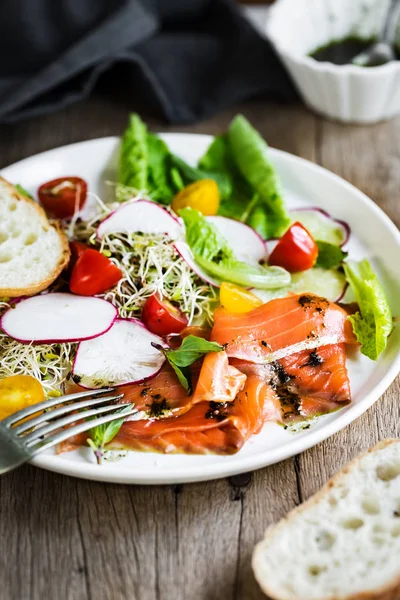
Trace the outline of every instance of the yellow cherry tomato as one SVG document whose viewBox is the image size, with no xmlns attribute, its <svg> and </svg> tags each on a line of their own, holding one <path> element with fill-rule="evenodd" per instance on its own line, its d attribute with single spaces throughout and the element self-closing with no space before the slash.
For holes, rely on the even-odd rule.
<svg viewBox="0 0 400 600">
<path fill-rule="evenodd" d="M 40 402 L 44 400 L 44 392 L 42 387 L 38 380 L 31 376 L 27 375 L 15 375 L 0 380 L 0 420 L 22 409 Z"/>
<path fill-rule="evenodd" d="M 219 207 L 219 190 L 216 182 L 211 179 L 204 179 L 193 183 L 180 190 L 175 196 L 172 201 L 172 208 L 176 213 L 183 208 L 189 207 L 197 210 L 204 215 L 209 216 L 216 215 Z"/>
<path fill-rule="evenodd" d="M 264 304 L 256 295 L 241 287 L 228 282 L 223 282 L 220 287 L 220 304 L 230 312 L 235 313 L 244 313 Z"/>
</svg>

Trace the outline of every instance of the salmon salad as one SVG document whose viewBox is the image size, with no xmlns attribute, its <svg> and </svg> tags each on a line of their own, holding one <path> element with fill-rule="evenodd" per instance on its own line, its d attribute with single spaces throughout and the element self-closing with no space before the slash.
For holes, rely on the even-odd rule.
<svg viewBox="0 0 400 600">
<path fill-rule="evenodd" d="M 0 419 L 36 402 L 87 389 L 115 389 L 121 403 L 134 405 L 134 413 L 119 408 L 122 418 L 69 439 L 58 447 L 58 453 L 89 445 L 100 464 L 107 455 L 129 450 L 146 452 L 229 455 L 237 452 L 270 421 L 293 433 L 353 401 L 347 366 L 348 353 L 378 360 L 393 329 L 393 320 L 386 294 L 368 260 L 354 261 L 346 249 L 351 233 L 350 225 L 315 206 L 288 209 L 279 175 L 269 157 L 267 143 L 242 115 L 235 116 L 226 133 L 215 138 L 195 167 L 172 153 L 163 139 L 150 131 L 138 115 L 132 114 L 120 144 L 118 169 L 108 186 L 109 198 L 101 198 L 89 188 L 83 172 L 43 182 L 33 198 L 21 182 L 3 183 L 29 210 L 38 209 L 60 247 L 63 254 L 52 274 L 44 273 L 34 285 L 22 284 L 13 272 L 12 285 L 3 285 L 0 262 Z M 77 411 L 76 422 L 86 417 Z"/>
</svg>

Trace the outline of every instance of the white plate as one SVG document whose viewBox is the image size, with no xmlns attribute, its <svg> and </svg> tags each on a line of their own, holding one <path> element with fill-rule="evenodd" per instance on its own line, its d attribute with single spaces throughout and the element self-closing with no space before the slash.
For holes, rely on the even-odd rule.
<svg viewBox="0 0 400 600">
<path fill-rule="evenodd" d="M 385 391 L 400 369 L 400 329 L 398 326 L 390 338 L 387 350 L 376 363 L 360 355 L 348 360 L 353 401 L 351 405 L 318 420 L 307 430 L 295 435 L 272 423 L 266 424 L 261 433 L 251 438 L 237 454 L 229 456 L 162 455 L 154 453 L 130 453 L 118 462 L 109 462 L 101 466 L 95 465 L 89 450 L 85 448 L 61 455 L 43 454 L 32 460 L 34 465 L 65 474 L 95 480 L 125 483 L 162 484 L 198 481 L 228 476 L 266 466 L 304 451 L 345 427 L 369 408 Z M 400 314 L 399 268 L 400 260 L 400 233 L 387 216 L 366 196 L 348 183 L 326 170 L 307 161 L 281 151 L 270 149 L 271 157 L 283 181 L 288 207 L 316 205 L 351 224 L 352 234 L 348 248 L 351 258 L 359 259 L 367 257 L 378 272 L 387 292 L 394 314 Z M 19 162 L 3 170 L 1 175 L 15 183 L 19 183 L 34 194 L 41 183 L 63 175 L 77 175 L 86 179 L 91 190 L 104 197 L 110 193 L 110 188 L 104 185 L 105 180 L 115 181 L 118 146 L 118 138 L 111 137 L 78 143 L 43 153 Z M 164 138 L 173 151 L 194 165 L 212 140 L 210 136 L 190 134 L 164 134 Z"/>
</svg>

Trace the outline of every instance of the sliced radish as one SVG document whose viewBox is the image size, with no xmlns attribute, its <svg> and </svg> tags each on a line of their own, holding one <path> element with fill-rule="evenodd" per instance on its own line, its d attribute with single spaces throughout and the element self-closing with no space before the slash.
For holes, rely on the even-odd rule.
<svg viewBox="0 0 400 600">
<path fill-rule="evenodd" d="M 265 243 L 261 236 L 251 227 L 239 221 L 221 216 L 210 216 L 206 218 L 208 222 L 215 226 L 234 251 L 238 259 L 251 264 L 257 264 L 262 260 L 266 259 L 266 248 Z"/>
<path fill-rule="evenodd" d="M 92 340 L 81 342 L 78 348 L 73 367 L 74 380 L 84 387 L 95 388 L 139 382 L 155 376 L 159 371 L 165 360 L 164 354 L 152 346 L 151 342 L 166 346 L 164 341 L 158 336 L 149 332 L 138 319 L 117 319 L 109 331 L 102 336 Z"/>
<path fill-rule="evenodd" d="M 215 287 L 220 287 L 221 281 L 218 279 L 211 276 L 199 266 L 196 262 L 192 252 L 189 246 L 184 240 L 179 240 L 174 244 L 174 248 L 185 261 L 194 272 L 204 281 Z"/>
<path fill-rule="evenodd" d="M 265 303 L 275 298 L 284 297 L 291 293 L 297 294 L 306 293 L 312 293 L 326 298 L 331 301 L 337 302 L 342 298 L 346 289 L 346 279 L 344 273 L 338 270 L 334 269 L 327 270 L 317 267 L 298 273 L 292 274 L 290 285 L 274 290 L 268 290 L 252 289 L 251 291 L 261 299 Z"/>
<path fill-rule="evenodd" d="M 292 223 L 298 221 L 307 228 L 313 237 L 317 240 L 328 242 L 337 245 L 342 246 L 347 243 L 350 236 L 350 226 L 345 222 L 334 218 L 328 213 L 322 209 L 317 207 L 306 207 L 292 210 L 289 211 Z"/>
<path fill-rule="evenodd" d="M 135 200 L 126 203 L 106 217 L 100 224 L 97 229 L 96 235 L 100 239 L 108 234 L 117 233 L 134 233 L 139 232 L 147 234 L 166 234 L 172 239 L 176 239 L 182 235 L 182 227 L 179 221 L 169 213 L 166 209 L 151 201 L 147 200 Z"/>
<path fill-rule="evenodd" d="M 7 310 L 3 315 L 0 322 L 1 329 L 12 338 L 23 343 L 38 342 L 44 343 L 73 342 L 91 339 L 106 333 L 111 327 L 117 316 L 117 309 L 110 303 L 100 298 L 78 296 L 66 293 L 50 293 L 24 299 L 18 302 L 15 307 Z"/>
</svg>

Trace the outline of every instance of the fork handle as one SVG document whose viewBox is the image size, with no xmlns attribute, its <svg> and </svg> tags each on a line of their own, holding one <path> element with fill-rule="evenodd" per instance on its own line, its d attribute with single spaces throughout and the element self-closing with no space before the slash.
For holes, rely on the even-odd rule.
<svg viewBox="0 0 400 600">
<path fill-rule="evenodd" d="M 1 446 L 0 461 L 0 475 L 4 474 L 16 468 L 24 463 L 29 461 L 31 457 L 30 453 L 19 447 L 11 440 L 6 439 L 4 445 L 3 442 Z"/>
</svg>

